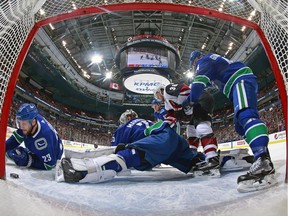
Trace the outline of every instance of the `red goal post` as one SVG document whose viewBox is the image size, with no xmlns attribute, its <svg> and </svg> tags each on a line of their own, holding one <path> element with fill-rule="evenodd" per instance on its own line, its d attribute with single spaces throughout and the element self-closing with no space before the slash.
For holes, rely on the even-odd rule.
<svg viewBox="0 0 288 216">
<path fill-rule="evenodd" d="M 18 76 L 24 60 L 31 44 L 39 28 L 48 24 L 82 16 L 111 12 L 146 10 L 149 11 L 157 10 L 202 15 L 221 19 L 232 22 L 251 28 L 256 31 L 263 45 L 271 65 L 278 87 L 284 114 L 286 130 L 288 125 L 287 121 L 288 57 L 288 47 L 287 43 L 288 33 L 288 4 L 286 0 L 246 0 L 248 1 L 224 0 L 215 1 L 205 0 L 200 1 L 192 0 L 100 0 L 16 0 L 12 1 L 8 0 L 2 0 L 0 4 L 0 96 L 0 178 L 5 179 L 5 149 L 6 131 L 11 103 Z M 286 132 L 286 181 L 287 183 L 288 167 L 287 159 L 288 151 L 288 137 Z M 251 17 L 251 13 L 255 13 L 255 16 Z"/>
</svg>

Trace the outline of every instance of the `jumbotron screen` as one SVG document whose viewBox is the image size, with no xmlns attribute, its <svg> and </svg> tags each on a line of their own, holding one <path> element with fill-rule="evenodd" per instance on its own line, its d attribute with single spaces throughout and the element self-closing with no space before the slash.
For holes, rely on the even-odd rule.
<svg viewBox="0 0 288 216">
<path fill-rule="evenodd" d="M 127 67 L 132 68 L 143 67 L 164 68 L 168 68 L 169 64 L 168 63 L 168 51 L 166 48 L 162 48 L 142 47 L 129 47 L 127 51 Z"/>
</svg>

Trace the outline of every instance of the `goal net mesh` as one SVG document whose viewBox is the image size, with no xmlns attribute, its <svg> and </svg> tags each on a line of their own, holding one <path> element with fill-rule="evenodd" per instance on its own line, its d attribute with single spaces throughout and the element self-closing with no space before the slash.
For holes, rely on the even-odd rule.
<svg viewBox="0 0 288 216">
<path fill-rule="evenodd" d="M 232 15 L 259 25 L 270 45 L 281 73 L 279 77 L 284 80 L 285 90 L 285 103 L 287 99 L 288 57 L 288 44 L 287 40 L 288 36 L 288 4 L 286 0 L 206 0 L 2 0 L 0 3 L 0 86 L 0 122 L 3 128 L 3 122 L 7 122 L 9 113 L 3 110 L 3 106 L 6 103 L 10 105 L 12 98 L 11 94 L 7 96 L 7 92 L 12 73 L 18 76 L 19 72 L 13 73 L 14 67 L 17 61 L 23 61 L 18 57 L 30 32 L 35 24 L 42 20 L 64 14 L 68 14 L 76 10 L 93 7 L 102 8 L 104 14 L 106 6 L 113 5 L 119 5 L 135 3 L 150 3 L 171 4 L 175 7 L 180 6 L 198 7 L 220 12 L 224 15 Z M 4 139 L 5 134 L 2 132 L 0 136 Z M 15 84 L 10 84 L 14 88 Z"/>
</svg>

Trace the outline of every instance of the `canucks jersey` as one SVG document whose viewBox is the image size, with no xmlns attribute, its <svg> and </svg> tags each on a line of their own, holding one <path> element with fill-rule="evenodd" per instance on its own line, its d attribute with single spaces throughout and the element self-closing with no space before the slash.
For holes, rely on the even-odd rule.
<svg viewBox="0 0 288 216">
<path fill-rule="evenodd" d="M 153 124 L 151 121 L 142 119 L 140 118 L 134 118 L 132 119 L 126 123 L 118 127 L 112 139 L 112 143 L 111 141 L 112 146 L 116 146 L 120 143 L 128 144 L 141 139 L 145 137 L 144 130 L 149 127 Z"/>
<path fill-rule="evenodd" d="M 53 168 L 56 164 L 57 160 L 61 158 L 63 151 L 63 147 L 62 142 L 58 135 L 56 131 L 48 121 L 40 115 L 36 115 L 37 125 L 37 130 L 35 134 L 31 136 L 24 135 L 21 129 L 17 129 L 17 130 L 13 132 L 12 136 L 6 141 L 6 151 L 11 150 L 15 148 L 24 142 L 25 147 L 29 150 L 32 156 L 33 161 L 31 167 L 39 169 L 49 170 Z"/>
<path fill-rule="evenodd" d="M 241 62 L 233 62 L 221 56 L 216 54 L 211 53 L 206 55 L 199 59 L 196 65 L 196 75 L 191 85 L 190 100 L 193 102 L 197 102 L 200 95 L 206 86 L 213 83 L 223 92 L 225 96 L 231 99 L 232 95 L 230 94 L 233 87 L 235 83 L 236 83 L 240 80 L 248 78 L 256 78 L 251 69 Z"/>
<path fill-rule="evenodd" d="M 158 112 L 154 112 L 154 117 L 156 121 L 158 121 L 163 120 L 164 122 L 167 112 L 167 110 L 163 108 L 161 108 Z"/>
</svg>

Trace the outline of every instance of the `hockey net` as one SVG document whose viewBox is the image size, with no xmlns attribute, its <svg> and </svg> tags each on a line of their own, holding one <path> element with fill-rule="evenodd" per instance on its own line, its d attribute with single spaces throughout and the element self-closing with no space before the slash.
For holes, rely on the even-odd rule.
<svg viewBox="0 0 288 216">
<path fill-rule="evenodd" d="M 6 130 L 9 114 L 10 106 L 19 73 L 28 50 L 38 29 L 47 24 L 86 15 L 93 14 L 122 11 L 151 10 L 156 10 L 195 14 L 209 16 L 230 21 L 252 28 L 258 33 L 270 62 L 276 79 L 283 107 L 286 129 L 288 125 L 287 120 L 288 56 L 288 4 L 286 0 L 221 0 L 132 0 L 29 0 L 1 0 L 0 5 L 0 87 L 0 137 L 1 141 L 0 150 L 0 178 L 5 179 L 5 148 Z M 286 159 L 286 182 L 288 165 Z M 285 145 L 288 147 L 287 140 Z"/>
</svg>

